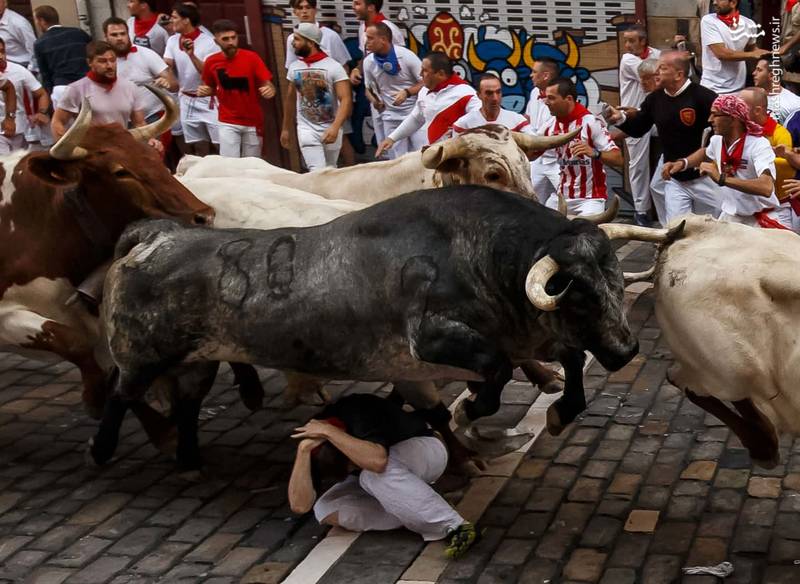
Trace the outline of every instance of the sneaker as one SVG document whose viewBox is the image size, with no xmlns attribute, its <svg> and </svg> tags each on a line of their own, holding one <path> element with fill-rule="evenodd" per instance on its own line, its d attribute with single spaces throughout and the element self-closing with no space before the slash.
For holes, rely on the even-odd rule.
<svg viewBox="0 0 800 584">
<path fill-rule="evenodd" d="M 646 213 L 635 213 L 634 220 L 636 225 L 646 227 L 650 227 L 652 223 Z"/>
<path fill-rule="evenodd" d="M 466 521 L 457 528 L 449 531 L 447 537 L 449 542 L 444 554 L 451 559 L 458 559 L 480 538 L 475 526 L 471 523 Z"/>
</svg>

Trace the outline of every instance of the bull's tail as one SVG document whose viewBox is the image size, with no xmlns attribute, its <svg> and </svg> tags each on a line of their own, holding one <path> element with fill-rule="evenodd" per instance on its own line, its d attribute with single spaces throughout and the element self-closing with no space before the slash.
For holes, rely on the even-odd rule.
<svg viewBox="0 0 800 584">
<path fill-rule="evenodd" d="M 159 235 L 174 232 L 185 228 L 175 221 L 166 219 L 159 219 L 157 220 L 145 220 L 136 222 L 127 227 L 119 239 L 115 247 L 114 259 L 115 261 L 127 255 L 136 245 L 153 241 Z"/>
</svg>

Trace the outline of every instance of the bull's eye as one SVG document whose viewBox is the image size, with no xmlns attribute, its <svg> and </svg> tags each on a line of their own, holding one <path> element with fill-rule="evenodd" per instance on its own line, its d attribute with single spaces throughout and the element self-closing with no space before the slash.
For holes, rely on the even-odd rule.
<svg viewBox="0 0 800 584">
<path fill-rule="evenodd" d="M 133 175 L 125 168 L 120 166 L 120 167 L 113 169 L 113 173 L 116 178 L 123 178 L 130 177 Z"/>
<path fill-rule="evenodd" d="M 500 173 L 496 171 L 491 171 L 487 173 L 486 172 L 485 179 L 487 182 L 496 182 L 500 181 L 502 177 Z"/>
<path fill-rule="evenodd" d="M 501 75 L 501 79 L 504 85 L 507 86 L 512 87 L 516 85 L 518 80 L 518 74 L 513 68 L 507 68 L 502 71 Z"/>
</svg>

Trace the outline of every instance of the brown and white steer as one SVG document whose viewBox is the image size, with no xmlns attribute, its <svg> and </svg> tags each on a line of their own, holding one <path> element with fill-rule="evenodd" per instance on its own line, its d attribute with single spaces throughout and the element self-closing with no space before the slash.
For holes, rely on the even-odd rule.
<svg viewBox="0 0 800 584">
<path fill-rule="evenodd" d="M 84 387 L 83 398 L 89 412 L 96 417 L 100 416 L 106 387 L 105 373 L 93 355 L 98 335 L 98 320 L 81 302 L 66 305 L 76 287 L 94 271 L 112 257 L 115 243 L 126 226 L 136 220 L 148 217 L 170 217 L 196 224 L 211 224 L 214 217 L 213 209 L 199 200 L 168 172 L 156 151 L 141 141 L 161 134 L 177 113 L 174 104 L 164 102 L 168 113 L 160 120 L 148 126 L 129 131 L 119 126 L 91 126 L 91 109 L 85 100 L 76 124 L 47 152 L 15 152 L 0 159 L 0 348 L 47 359 L 57 356 L 75 364 L 81 371 Z"/>
<path fill-rule="evenodd" d="M 663 334 L 674 356 L 675 362 L 668 375 L 670 381 L 685 392 L 689 399 L 727 424 L 739 438 L 755 463 L 772 468 L 779 460 L 778 440 L 781 432 L 800 436 L 800 392 L 796 389 L 800 375 L 800 344 L 798 338 L 800 315 L 800 238 L 791 231 L 755 228 L 716 221 L 709 217 L 687 216 L 684 237 L 662 248 L 655 270 L 655 312 Z M 726 406 L 728 401 L 736 411 Z"/>
</svg>

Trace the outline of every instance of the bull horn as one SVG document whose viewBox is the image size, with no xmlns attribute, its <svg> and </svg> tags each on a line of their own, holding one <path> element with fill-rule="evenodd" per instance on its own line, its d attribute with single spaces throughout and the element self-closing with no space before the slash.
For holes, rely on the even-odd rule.
<svg viewBox="0 0 800 584">
<path fill-rule="evenodd" d="M 165 110 L 165 114 L 159 119 L 147 125 L 129 130 L 132 136 L 137 140 L 142 141 L 146 141 L 152 138 L 157 138 L 170 129 L 178 118 L 178 109 L 173 99 L 163 90 L 151 84 L 145 84 L 144 86 L 155 95 L 163 103 Z"/>
<path fill-rule="evenodd" d="M 459 137 L 433 144 L 422 152 L 422 163 L 425 168 L 430 169 L 437 169 L 442 162 L 454 158 L 465 157 L 467 154 L 464 141 Z"/>
<path fill-rule="evenodd" d="M 656 269 L 655 263 L 652 267 L 645 271 L 639 272 L 624 272 L 623 274 L 624 280 L 626 285 L 631 284 L 638 282 L 650 280 L 654 274 Z"/>
<path fill-rule="evenodd" d="M 538 136 L 517 132 L 512 132 L 512 136 L 519 147 L 526 152 L 542 152 L 566 144 L 580 133 L 581 129 L 577 128 L 569 133 L 550 136 Z"/>
<path fill-rule="evenodd" d="M 608 224 L 616 218 L 620 204 L 618 196 L 614 195 L 607 209 L 600 213 L 591 215 L 573 216 L 568 216 L 569 219 L 574 219 L 579 218 L 598 225 L 603 224 Z"/>
<path fill-rule="evenodd" d="M 49 150 L 49 154 L 53 159 L 65 161 L 84 159 L 88 154 L 88 151 L 79 145 L 90 127 L 92 118 L 92 110 L 88 99 L 84 98 L 82 102 L 80 111 L 74 123 L 69 129 Z"/>
<path fill-rule="evenodd" d="M 625 224 L 609 223 L 599 225 L 600 229 L 605 232 L 609 239 L 623 239 L 666 244 L 670 243 L 682 235 L 685 227 L 685 221 L 670 229 L 657 229 Z"/>
<path fill-rule="evenodd" d="M 569 287 L 569 285 L 560 294 L 553 296 L 548 294 L 545 289 L 550 278 L 558 272 L 560 268 L 558 264 L 550 255 L 546 255 L 535 263 L 530 269 L 526 278 L 525 287 L 526 294 L 533 305 L 541 310 L 550 312 L 556 310 L 559 302 Z"/>
</svg>

